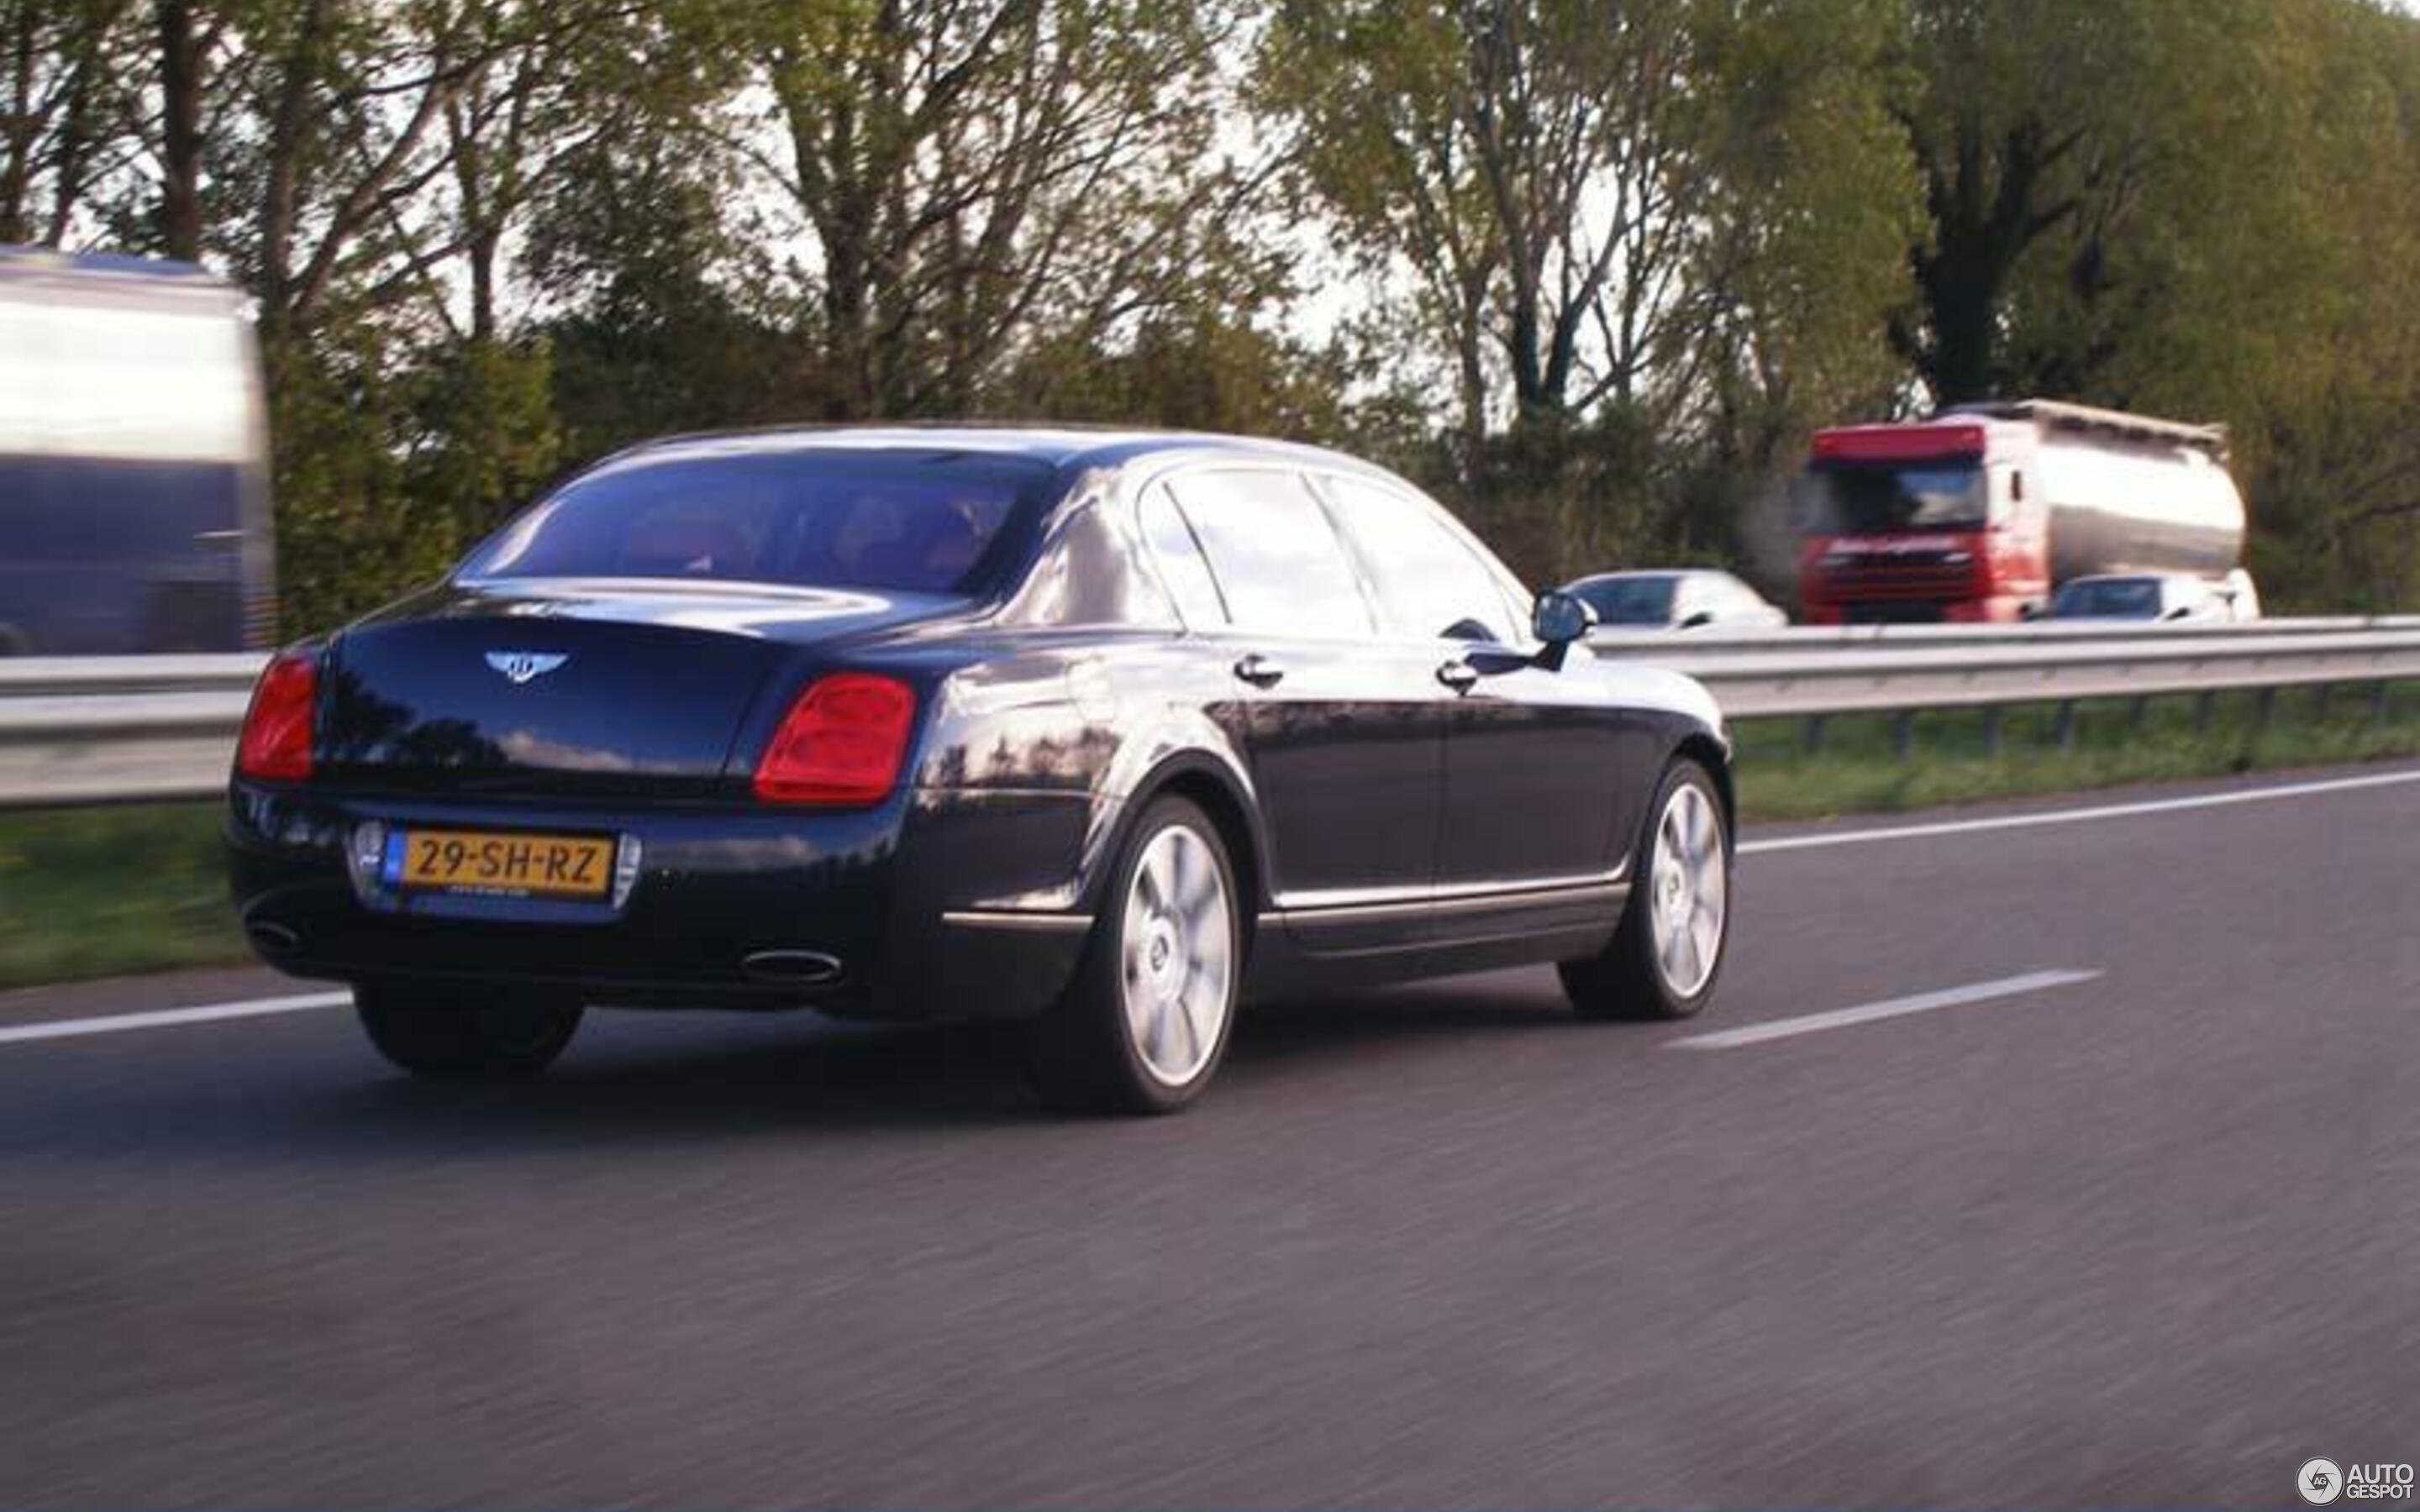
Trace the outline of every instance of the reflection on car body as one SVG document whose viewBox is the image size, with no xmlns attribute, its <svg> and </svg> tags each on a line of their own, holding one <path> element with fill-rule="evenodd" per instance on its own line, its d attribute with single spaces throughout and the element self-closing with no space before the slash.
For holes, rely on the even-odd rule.
<svg viewBox="0 0 2420 1512">
<path fill-rule="evenodd" d="M 1213 436 L 970 428 L 782 432 L 675 440 L 611 457 L 504 527 L 445 581 L 274 662 L 256 694 L 230 793 L 237 899 L 262 955 L 290 972 L 353 981 L 365 1028 L 389 1057 L 425 1075 L 527 1074 L 560 1052 L 587 1005 L 814 1007 L 844 1015 L 1026 1019 L 1032 1080 L 1058 1105 L 1156 1110 L 1188 1102 L 1215 1073 L 1243 993 L 1557 962 L 1580 1011 L 1607 1017 L 1692 1014 L 1712 998 L 1728 933 L 1731 803 L 1727 737 L 1705 691 L 1683 677 L 1590 655 L 1585 607 L 1559 594 L 1538 601 L 1449 514 L 1389 473 L 1319 449 Z"/>
</svg>

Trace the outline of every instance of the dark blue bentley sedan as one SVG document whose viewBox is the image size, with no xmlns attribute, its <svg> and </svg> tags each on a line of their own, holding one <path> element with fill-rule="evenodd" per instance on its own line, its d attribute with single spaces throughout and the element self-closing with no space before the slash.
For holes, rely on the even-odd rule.
<svg viewBox="0 0 2420 1512">
<path fill-rule="evenodd" d="M 1579 1013 L 1663 1019 L 1698 1013 L 1714 995 L 1728 935 L 1732 816 L 1728 739 L 1709 696 L 1684 677 L 1595 658 L 1581 601 L 1528 593 L 1451 516 L 1393 474 L 1321 449 L 1218 436 L 975 428 L 799 430 L 672 440 L 620 454 L 570 481 L 475 549 L 445 581 L 271 662 L 255 692 L 230 789 L 234 895 L 258 953 L 292 974 L 351 982 L 367 1036 L 389 1059 L 426 1077 L 526 1076 L 555 1058 L 590 1006 L 791 1008 L 893 1019 L 1001 1017 L 1025 1021 L 1031 1080 L 1053 1106 L 1149 1112 L 1181 1107 L 1216 1073 L 1245 994 L 1555 962 Z"/>
</svg>

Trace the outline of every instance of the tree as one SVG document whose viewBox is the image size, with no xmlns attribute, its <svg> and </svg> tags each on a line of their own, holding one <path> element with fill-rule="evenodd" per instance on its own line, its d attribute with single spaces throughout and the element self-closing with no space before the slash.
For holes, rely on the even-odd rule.
<svg viewBox="0 0 2420 1512">
<path fill-rule="evenodd" d="M 1520 429 L 1574 423 L 1602 404 L 1637 412 L 1651 427 L 1669 427 L 1701 394 L 1709 334 L 1783 285 L 1782 261 L 1805 270 L 1803 225 L 1759 215 L 1758 196 L 1794 190 L 1801 171 L 1825 185 L 1873 193 L 1871 204 L 1807 208 L 1845 212 L 1827 254 L 1852 259 L 1851 321 L 1875 319 L 1874 290 L 1896 281 L 1869 245 L 1875 226 L 1900 225 L 1904 203 L 1869 65 L 1886 30 L 1876 4 L 1781 5 L 1712 0 L 1430 0 L 1407 8 L 1368 0 L 1280 0 L 1262 51 L 1257 99 L 1290 129 L 1302 186 L 1370 267 L 1405 270 L 1418 291 L 1414 302 L 1457 375 L 1459 421 L 1471 461 L 1500 413 Z"/>
<path fill-rule="evenodd" d="M 1249 180 L 1217 157 L 1214 52 L 1233 21 L 1225 7 L 1159 0 L 840 0 L 806 7 L 777 0 L 750 12 L 739 39 L 772 106 L 768 118 L 731 120 L 723 141 L 787 198 L 804 231 L 809 254 L 799 273 L 814 297 L 807 332 L 821 409 L 829 419 L 970 411 L 1021 346 L 1041 332 L 1103 334 L 1165 305 L 1188 286 L 1197 249 L 1218 234 L 1221 208 L 1249 193 Z"/>
<path fill-rule="evenodd" d="M 131 0 L 0 0 L 0 242 L 66 244 L 97 183 L 114 166 L 136 101 L 128 76 L 136 47 L 135 9 Z"/>
<path fill-rule="evenodd" d="M 2075 396 L 2096 393 L 2106 366 L 2157 314 L 2179 269 L 2156 251 L 2181 247 L 2180 228 L 2209 224 L 2228 195 L 2230 147 L 2241 147 L 2244 101 L 2257 100 L 2273 9 L 2254 0 L 1912 0 L 1904 52 L 1915 86 L 1899 109 L 1922 179 L 1928 221 L 1908 253 L 1922 301 L 1894 333 L 1931 396 L 1940 404 L 2037 392 Z"/>
</svg>

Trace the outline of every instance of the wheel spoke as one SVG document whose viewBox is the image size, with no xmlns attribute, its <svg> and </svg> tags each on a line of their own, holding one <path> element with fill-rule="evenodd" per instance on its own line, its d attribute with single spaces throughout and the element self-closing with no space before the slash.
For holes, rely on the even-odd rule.
<svg viewBox="0 0 2420 1512">
<path fill-rule="evenodd" d="M 1187 1066 L 1196 1062 L 1199 1056 L 1197 1038 L 1190 1017 L 1184 1008 L 1181 989 L 1161 998 L 1157 1017 L 1163 1054 L 1157 1057 L 1163 1066 Z M 1181 1034 L 1182 1049 L 1175 1043 Z"/>
<path fill-rule="evenodd" d="M 1151 913 L 1164 912 L 1171 906 L 1171 886 L 1168 876 L 1171 862 L 1165 847 L 1155 845 L 1145 856 L 1137 876 L 1138 897 Z"/>
<path fill-rule="evenodd" d="M 1191 1055 L 1198 1056 L 1204 1054 L 1217 1032 L 1217 1001 L 1213 995 L 1214 984 L 1205 974 L 1197 972 L 1186 984 L 1178 999 L 1187 1026 Z M 1215 983 L 1217 991 L 1223 995 L 1223 982 Z"/>
</svg>

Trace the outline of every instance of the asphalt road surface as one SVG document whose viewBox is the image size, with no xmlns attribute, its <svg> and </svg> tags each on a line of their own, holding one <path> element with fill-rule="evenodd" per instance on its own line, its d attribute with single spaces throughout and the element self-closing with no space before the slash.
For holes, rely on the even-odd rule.
<svg viewBox="0 0 2420 1512">
<path fill-rule="evenodd" d="M 1031 1107 L 993 1037 L 962 1031 L 861 1032 L 792 1017 L 597 1015 L 551 1079 L 520 1089 L 426 1089 L 386 1072 L 336 1008 L 130 1027 L 124 1014 L 308 991 L 256 973 L 218 974 L 0 996 L 0 1504 L 936 1506 L 2290 1504 L 2299 1463 L 2420 1460 L 2420 772 L 2386 770 L 2263 800 L 2032 822 L 2060 809 L 2281 786 L 2281 779 L 1992 810 L 2026 823 L 1839 843 L 1904 818 L 1750 836 L 1732 960 L 1716 1011 L 1690 1026 L 1589 1026 L 1565 1015 L 1547 973 L 1521 972 L 1253 1013 L 1210 1098 L 1187 1117 L 1146 1122 L 1051 1122 Z"/>
</svg>

